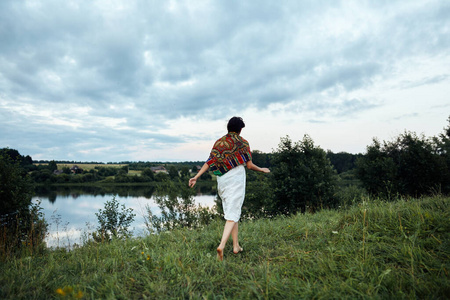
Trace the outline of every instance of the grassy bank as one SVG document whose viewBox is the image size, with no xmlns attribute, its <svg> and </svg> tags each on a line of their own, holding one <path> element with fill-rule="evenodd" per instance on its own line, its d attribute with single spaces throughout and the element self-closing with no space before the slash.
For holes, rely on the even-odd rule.
<svg viewBox="0 0 450 300">
<path fill-rule="evenodd" d="M 0 299 L 48 299 L 62 297 L 93 299 L 177 299 L 182 298 L 275 299 L 384 298 L 411 298 L 430 299 L 447 298 L 450 293 L 450 247 L 449 198 L 434 197 L 421 199 L 388 203 L 372 200 L 358 204 L 345 211 L 332 211 L 324 210 L 317 213 L 240 223 L 240 237 L 244 252 L 238 255 L 232 254 L 230 242 L 223 262 L 216 261 L 215 250 L 223 229 L 223 221 L 218 221 L 201 230 L 181 230 L 124 241 L 117 240 L 107 244 L 89 243 L 82 247 L 71 251 L 57 250 L 40 255 L 11 260 L 3 263 L 0 278 Z"/>
</svg>

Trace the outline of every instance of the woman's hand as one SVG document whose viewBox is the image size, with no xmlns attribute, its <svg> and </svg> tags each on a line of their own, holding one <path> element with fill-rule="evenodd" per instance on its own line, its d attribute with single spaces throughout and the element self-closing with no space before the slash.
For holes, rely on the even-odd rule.
<svg viewBox="0 0 450 300">
<path fill-rule="evenodd" d="M 209 167 L 210 166 L 206 163 L 204 163 L 202 167 L 198 173 L 197 173 L 195 177 L 191 178 L 189 181 L 189 187 L 193 188 L 196 183 L 198 178 L 204 173 L 208 171 Z"/>
<path fill-rule="evenodd" d="M 195 177 L 190 179 L 189 180 L 189 187 L 192 187 L 190 188 L 194 187 L 195 183 L 196 185 L 197 179 Z"/>
<path fill-rule="evenodd" d="M 270 170 L 267 168 L 261 168 L 261 172 L 266 173 L 270 173 Z"/>
</svg>

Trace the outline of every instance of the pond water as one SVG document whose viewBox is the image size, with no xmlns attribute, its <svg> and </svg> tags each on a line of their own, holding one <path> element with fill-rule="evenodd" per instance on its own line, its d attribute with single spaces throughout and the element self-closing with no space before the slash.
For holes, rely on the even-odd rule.
<svg viewBox="0 0 450 300">
<path fill-rule="evenodd" d="M 49 224 L 49 233 L 45 241 L 49 247 L 66 247 L 71 248 L 75 244 L 82 245 L 86 239 L 87 235 L 96 230 L 98 223 L 95 213 L 99 213 L 99 209 L 104 209 L 105 202 L 113 199 L 113 197 L 120 202 L 119 210 L 123 203 L 126 208 L 132 208 L 135 215 L 134 220 L 129 229 L 132 231 L 134 236 L 141 236 L 149 233 L 145 225 L 144 219 L 147 205 L 154 215 L 160 215 L 160 210 L 154 199 L 154 187 L 141 187 L 128 186 L 124 187 L 41 187 L 36 189 L 35 196 L 31 199 L 34 203 L 39 201 L 46 220 Z M 198 190 L 197 194 L 194 198 L 196 204 L 210 207 L 214 206 L 216 196 L 213 190 L 207 189 L 205 190 Z"/>
</svg>

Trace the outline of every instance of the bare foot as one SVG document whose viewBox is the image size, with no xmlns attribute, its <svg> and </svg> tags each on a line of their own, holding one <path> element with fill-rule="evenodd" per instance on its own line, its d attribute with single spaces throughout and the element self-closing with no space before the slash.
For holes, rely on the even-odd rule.
<svg viewBox="0 0 450 300">
<path fill-rule="evenodd" d="M 223 249 L 217 248 L 217 257 L 219 261 L 223 261 Z"/>
<path fill-rule="evenodd" d="M 238 253 L 243 251 L 243 248 L 239 246 L 236 251 L 236 249 L 233 249 L 233 253 L 235 254 L 239 254 Z"/>
</svg>

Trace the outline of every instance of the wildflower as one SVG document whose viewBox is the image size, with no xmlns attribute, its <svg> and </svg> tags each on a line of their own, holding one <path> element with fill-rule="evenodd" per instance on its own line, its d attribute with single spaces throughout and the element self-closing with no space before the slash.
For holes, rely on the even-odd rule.
<svg viewBox="0 0 450 300">
<path fill-rule="evenodd" d="M 56 291 L 56 293 L 62 296 L 65 296 L 66 293 L 62 290 L 64 289 L 58 288 Z"/>
<path fill-rule="evenodd" d="M 150 260 L 150 255 L 147 255 L 147 260 Z"/>
<path fill-rule="evenodd" d="M 141 252 L 142 255 L 144 255 L 144 252 Z"/>
<path fill-rule="evenodd" d="M 81 299 L 83 297 L 83 293 L 80 291 L 79 290 L 75 296 L 76 299 Z"/>
</svg>

